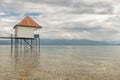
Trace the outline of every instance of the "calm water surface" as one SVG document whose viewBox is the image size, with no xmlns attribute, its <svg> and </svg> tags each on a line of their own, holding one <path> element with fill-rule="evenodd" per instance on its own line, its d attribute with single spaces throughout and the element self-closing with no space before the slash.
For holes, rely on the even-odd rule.
<svg viewBox="0 0 120 80">
<path fill-rule="evenodd" d="M 73 46 L 55 45 L 41 45 L 41 49 L 40 52 L 35 50 L 35 49 L 31 51 L 29 48 L 17 49 L 14 50 L 12 54 L 11 55 L 11 51 L 10 46 L 0 46 L 0 80 L 120 80 L 120 46 Z"/>
</svg>

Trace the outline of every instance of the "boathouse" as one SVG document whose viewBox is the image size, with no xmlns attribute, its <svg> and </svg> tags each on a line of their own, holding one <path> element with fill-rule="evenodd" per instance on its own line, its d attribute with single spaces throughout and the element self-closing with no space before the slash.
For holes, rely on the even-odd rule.
<svg viewBox="0 0 120 80">
<path fill-rule="evenodd" d="M 38 45 L 39 45 L 39 51 L 40 49 L 40 38 L 39 33 L 40 35 L 40 29 L 43 27 L 41 26 L 37 23 L 31 18 L 28 16 L 27 16 L 12 28 L 15 30 L 14 35 L 12 33 L 11 36 L 7 37 L 0 37 L 0 38 L 5 39 L 11 39 L 11 54 L 13 51 L 13 46 L 14 44 L 16 49 L 17 48 L 20 46 L 21 50 L 24 46 L 25 49 L 25 44 L 27 46 L 28 44 L 31 48 L 35 47 L 33 46 L 36 45 L 36 50 Z"/>
<path fill-rule="evenodd" d="M 29 45 L 32 49 L 33 45 L 33 41 L 36 41 L 34 42 L 36 45 L 36 49 L 38 44 L 39 46 L 39 50 L 40 48 L 40 35 L 39 37 L 40 32 L 40 28 L 43 28 L 31 18 L 28 16 L 26 16 L 26 17 L 13 27 L 13 28 L 15 31 L 14 35 L 11 35 L 11 51 L 13 48 L 13 39 L 15 39 L 14 43 L 15 41 L 15 48 L 16 48 L 20 45 L 22 49 L 22 45 Z"/>
<path fill-rule="evenodd" d="M 40 28 L 43 28 L 31 18 L 28 16 L 27 15 L 24 19 L 14 26 L 15 32 L 15 38 L 39 38 Z"/>
</svg>

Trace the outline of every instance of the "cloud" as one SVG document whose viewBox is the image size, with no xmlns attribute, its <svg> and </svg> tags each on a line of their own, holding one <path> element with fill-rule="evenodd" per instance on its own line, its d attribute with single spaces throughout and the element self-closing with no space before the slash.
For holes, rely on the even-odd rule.
<svg viewBox="0 0 120 80">
<path fill-rule="evenodd" d="M 107 3 L 103 2 L 95 2 L 93 3 L 85 2 L 79 1 L 81 2 L 75 2 L 72 6 L 70 11 L 67 11 L 72 13 L 75 14 L 75 13 L 78 14 L 112 14 L 113 10 L 113 7 L 111 3 L 105 2 Z"/>
<path fill-rule="evenodd" d="M 16 24 L 23 18 L 27 15 L 28 15 L 31 17 L 43 27 L 41 30 L 41 38 L 64 39 L 85 39 L 104 40 L 119 40 L 120 38 L 118 37 L 120 32 L 119 25 L 120 20 L 118 16 L 115 16 L 119 14 L 120 5 L 118 4 L 119 0 L 114 1 L 112 0 L 99 0 L 101 1 L 95 0 L 91 0 L 93 1 L 87 0 L 16 0 L 0 0 L 0 14 L 1 32 L 0 36 L 6 35 L 7 37 L 6 32 L 7 32 L 11 31 L 12 27 Z M 5 31 L 5 35 L 4 33 Z"/>
<path fill-rule="evenodd" d="M 0 12 L 0 16 L 3 16 L 7 14 L 4 12 Z"/>
</svg>

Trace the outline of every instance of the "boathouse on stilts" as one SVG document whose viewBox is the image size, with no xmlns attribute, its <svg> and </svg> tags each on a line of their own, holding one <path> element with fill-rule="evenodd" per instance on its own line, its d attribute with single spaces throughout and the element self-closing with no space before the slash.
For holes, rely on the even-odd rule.
<svg viewBox="0 0 120 80">
<path fill-rule="evenodd" d="M 19 47 L 18 46 L 22 47 L 22 45 L 26 45 L 25 44 L 29 46 L 31 47 L 29 48 L 33 48 L 33 40 L 35 45 L 36 43 L 36 49 L 39 44 L 39 49 L 40 47 L 40 35 L 39 37 L 40 32 L 40 28 L 43 28 L 31 18 L 28 16 L 26 16 L 26 17 L 12 28 L 15 30 L 15 34 L 13 35 L 11 35 L 11 48 L 13 48 L 13 39 L 15 39 L 14 43 L 15 41 L 15 47 Z"/>
<path fill-rule="evenodd" d="M 25 46 L 23 47 L 28 46 L 32 49 L 33 47 L 41 49 L 40 48 L 40 34 L 39 36 L 40 32 L 40 29 L 43 27 L 41 26 L 37 23 L 31 18 L 28 16 L 26 16 L 26 17 L 13 27 L 14 31 L 14 34 L 10 34 L 12 35 L 8 37 L 0 37 L 0 38 L 5 39 L 11 39 L 11 52 L 13 49 L 13 47 L 18 48 L 23 48 L 21 47 Z"/>
</svg>

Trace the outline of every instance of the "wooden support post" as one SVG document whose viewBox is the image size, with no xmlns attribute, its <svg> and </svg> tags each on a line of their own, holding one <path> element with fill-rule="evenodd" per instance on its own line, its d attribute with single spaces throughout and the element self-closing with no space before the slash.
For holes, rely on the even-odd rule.
<svg viewBox="0 0 120 80">
<path fill-rule="evenodd" d="M 17 48 L 19 48 L 19 39 L 17 39 Z"/>
<path fill-rule="evenodd" d="M 15 39 L 15 49 L 16 47 L 16 37 Z"/>
<path fill-rule="evenodd" d="M 32 38 L 31 41 L 31 45 L 33 48 L 32 42 Z"/>
<path fill-rule="evenodd" d="M 19 48 L 19 44 L 18 46 L 19 42 L 19 39 L 16 39 L 17 48 Z"/>
<path fill-rule="evenodd" d="M 24 51 L 25 49 L 25 39 L 23 39 L 24 41 L 24 45 L 23 43 L 24 47 Z"/>
<path fill-rule="evenodd" d="M 15 46 L 17 49 L 17 39 L 15 39 Z"/>
<path fill-rule="evenodd" d="M 22 39 L 20 39 L 20 47 L 22 50 Z"/>
<path fill-rule="evenodd" d="M 39 52 L 40 50 L 40 37 L 39 39 Z"/>
<path fill-rule="evenodd" d="M 36 50 L 37 48 L 37 38 L 36 40 Z"/>
<path fill-rule="evenodd" d="M 11 55 L 13 52 L 13 42 L 12 33 L 11 36 Z"/>
</svg>

